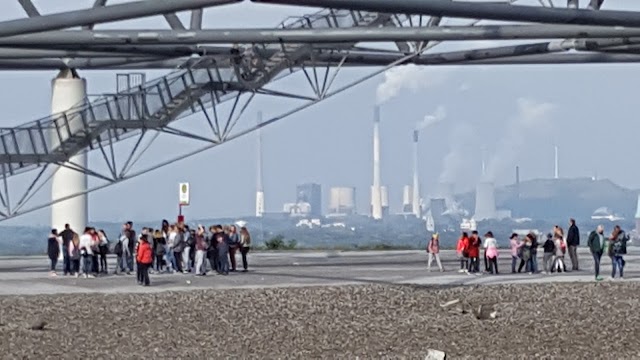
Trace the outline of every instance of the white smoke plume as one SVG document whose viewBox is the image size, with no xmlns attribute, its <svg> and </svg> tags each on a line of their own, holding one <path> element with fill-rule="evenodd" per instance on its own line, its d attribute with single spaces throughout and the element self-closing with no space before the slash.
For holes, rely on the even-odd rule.
<svg viewBox="0 0 640 360">
<path fill-rule="evenodd" d="M 495 181 L 499 173 L 514 165 L 517 158 L 521 151 L 527 146 L 537 146 L 531 142 L 531 137 L 537 134 L 543 134 L 548 132 L 552 113 L 556 106 L 548 102 L 541 102 L 534 99 L 526 98 L 519 98 L 517 101 L 517 115 L 507 123 L 505 133 L 498 139 L 496 139 L 498 145 L 492 158 L 488 160 L 484 181 Z"/>
<path fill-rule="evenodd" d="M 380 105 L 394 98 L 404 89 L 408 89 L 415 92 L 416 91 L 441 84 L 446 80 L 448 71 L 443 68 L 436 69 L 418 66 L 414 64 L 406 64 L 408 65 L 397 66 L 390 69 L 385 72 L 384 81 L 378 86 L 376 94 L 377 104 Z"/>
<path fill-rule="evenodd" d="M 470 159 L 472 154 L 476 151 L 474 142 L 470 141 L 476 135 L 473 126 L 468 123 L 460 123 L 455 125 L 450 134 L 449 139 L 450 149 L 448 154 L 443 158 L 442 171 L 439 178 L 439 183 L 460 183 L 460 180 L 466 178 L 464 175 L 472 165 Z"/>
<path fill-rule="evenodd" d="M 436 108 L 435 113 L 426 115 L 422 121 L 416 124 L 416 130 L 422 130 L 428 127 L 445 119 L 446 117 L 446 110 L 444 106 L 441 105 Z"/>
</svg>

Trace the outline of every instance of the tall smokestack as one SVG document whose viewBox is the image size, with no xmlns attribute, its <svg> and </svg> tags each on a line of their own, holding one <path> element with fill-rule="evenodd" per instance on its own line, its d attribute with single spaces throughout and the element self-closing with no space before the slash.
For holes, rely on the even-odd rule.
<svg viewBox="0 0 640 360">
<path fill-rule="evenodd" d="M 481 149 L 481 174 L 483 178 L 486 176 L 486 148 L 483 146 Z"/>
<path fill-rule="evenodd" d="M 413 136 L 413 177 L 412 208 L 412 212 L 417 218 L 421 218 L 420 196 L 418 166 L 418 130 L 415 130 Z"/>
<path fill-rule="evenodd" d="M 520 199 L 520 173 L 519 166 L 516 166 L 516 180 L 515 178 L 516 191 L 517 199 Z"/>
<path fill-rule="evenodd" d="M 554 177 L 555 179 L 559 179 L 559 160 L 558 147 L 556 144 L 554 147 Z"/>
<path fill-rule="evenodd" d="M 257 180 L 256 203 L 256 217 L 263 217 L 265 210 L 265 203 L 263 187 L 262 162 L 262 139 L 261 130 L 262 129 L 258 128 L 257 133 Z M 258 125 L 262 124 L 263 120 L 261 110 L 258 114 Z"/>
<path fill-rule="evenodd" d="M 380 159 L 380 137 L 379 133 L 380 113 L 380 109 L 377 105 L 374 110 L 374 119 L 373 142 L 373 182 L 371 194 L 371 212 L 372 218 L 378 220 L 382 218 L 382 205 L 381 182 Z"/>
</svg>

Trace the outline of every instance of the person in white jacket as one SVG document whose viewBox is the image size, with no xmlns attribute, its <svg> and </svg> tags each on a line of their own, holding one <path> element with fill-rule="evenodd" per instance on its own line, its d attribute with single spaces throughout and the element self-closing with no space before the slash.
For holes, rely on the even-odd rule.
<svg viewBox="0 0 640 360">
<path fill-rule="evenodd" d="M 87 227 L 84 232 L 80 237 L 79 246 L 83 264 L 83 277 L 88 279 L 88 277 L 92 278 L 94 277 L 91 273 L 93 262 L 93 253 L 92 249 L 93 243 L 93 238 L 91 233 L 92 229 Z"/>
</svg>

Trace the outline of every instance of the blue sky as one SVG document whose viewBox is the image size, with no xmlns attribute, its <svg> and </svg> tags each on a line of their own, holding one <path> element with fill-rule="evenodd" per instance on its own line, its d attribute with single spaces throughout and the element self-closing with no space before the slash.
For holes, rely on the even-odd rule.
<svg viewBox="0 0 640 360">
<path fill-rule="evenodd" d="M 485 147 L 492 180 L 499 184 L 514 182 L 514 167 L 519 164 L 522 180 L 553 176 L 553 143 L 560 146 L 561 177 L 599 176 L 631 188 L 640 188 L 640 169 L 633 167 L 640 124 L 637 120 L 637 96 L 631 84 L 639 65 L 618 65 L 438 67 L 401 70 L 386 76 L 380 75 L 344 93 L 268 127 L 263 132 L 264 185 L 267 212 L 281 211 L 283 203 L 295 200 L 295 184 L 306 182 L 322 183 L 325 203 L 331 186 L 356 186 L 359 212 L 367 213 L 372 170 L 372 116 L 380 86 L 394 76 L 402 81 L 396 93 L 382 104 L 382 181 L 388 186 L 392 212 L 401 209 L 402 186 L 411 182 L 411 135 L 417 123 L 440 108 L 445 109 L 445 119 L 421 131 L 420 152 L 420 170 L 423 192 L 429 193 L 440 179 L 455 182 L 458 191 L 470 189 L 480 180 L 480 152 Z M 255 205 L 256 136 L 247 136 L 201 154 L 90 195 L 90 220 L 151 220 L 176 217 L 179 181 L 192 183 L 192 205 L 185 211 L 187 216 L 202 218 L 253 214 Z M 2 127 L 15 126 L 47 115 L 50 109 L 50 81 L 57 74 L 53 71 L 38 72 L 0 72 L 0 78 L 5 94 L 0 100 L 3 111 Z M 212 28 L 237 27 L 274 27 L 287 15 L 309 14 L 312 10 L 245 3 L 206 10 L 204 26 Z M 274 97 L 254 102 L 248 109 L 244 121 L 253 122 L 260 110 L 268 117 L 290 108 L 293 104 Z M 114 92 L 115 72 L 79 71 L 87 80 L 90 93 Z M 98 28 L 118 28 L 167 27 L 165 20 L 157 17 L 102 26 Z M 9 221 L 4 224 L 48 224 L 50 213 L 46 209 Z M 157 162 L 177 147 L 194 146 L 178 140 L 153 149 L 147 158 Z M 69 9 L 68 0 L 35 1 L 44 14 Z M 605 8 L 637 10 L 640 6 L 633 1 L 605 1 Z M 9 2 L 3 8 L 3 19 L 23 17 L 17 2 Z M 297 76 L 279 84 L 293 93 L 305 86 L 303 77 Z M 339 78 L 342 83 L 370 73 L 373 69 L 350 69 Z M 458 43 L 436 47 L 434 51 L 457 49 L 471 45 Z M 151 79 L 163 73 L 155 71 L 148 74 Z M 93 153 L 90 162 L 100 159 Z M 42 200 L 50 195 L 43 191 Z"/>
</svg>

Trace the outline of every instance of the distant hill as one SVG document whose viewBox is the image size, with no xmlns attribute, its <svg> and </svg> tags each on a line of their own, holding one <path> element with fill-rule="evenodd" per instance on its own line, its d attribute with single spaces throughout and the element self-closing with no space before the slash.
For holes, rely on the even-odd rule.
<svg viewBox="0 0 640 360">
<path fill-rule="evenodd" d="M 513 217 L 527 217 L 542 220 L 554 220 L 572 217 L 585 220 L 589 219 L 595 210 L 601 207 L 607 207 L 615 213 L 630 219 L 635 215 L 637 202 L 638 191 L 624 188 L 607 179 L 601 180 L 593 180 L 589 178 L 577 178 L 575 179 L 539 179 L 521 182 L 519 186 L 513 185 L 497 187 L 495 194 L 497 209 L 511 209 Z M 471 210 L 475 209 L 475 192 L 470 192 L 461 195 L 459 198 L 464 207 Z"/>
</svg>

